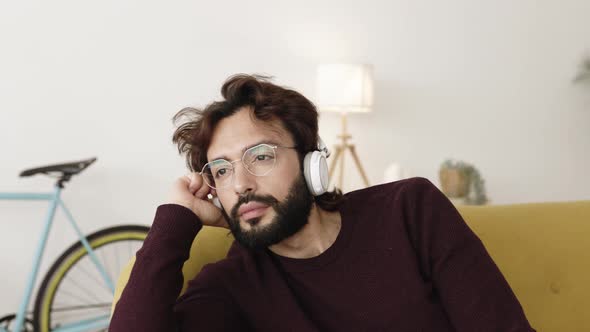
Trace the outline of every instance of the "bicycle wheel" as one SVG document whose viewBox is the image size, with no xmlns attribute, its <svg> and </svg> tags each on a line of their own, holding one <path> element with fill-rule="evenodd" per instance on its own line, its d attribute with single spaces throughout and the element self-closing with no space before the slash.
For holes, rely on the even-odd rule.
<svg viewBox="0 0 590 332">
<path fill-rule="evenodd" d="M 37 295 L 35 302 L 33 320 L 36 332 L 46 332 L 70 326 L 82 321 L 92 320 L 98 317 L 109 317 L 113 294 L 96 267 L 82 243 L 78 241 L 67 249 L 53 264 L 44 278 Z M 140 248 L 150 227 L 133 225 L 122 225 L 101 230 L 87 236 L 87 240 L 112 281 L 116 284 L 119 273 Z M 105 327 L 90 329 L 84 331 L 107 331 Z"/>
</svg>

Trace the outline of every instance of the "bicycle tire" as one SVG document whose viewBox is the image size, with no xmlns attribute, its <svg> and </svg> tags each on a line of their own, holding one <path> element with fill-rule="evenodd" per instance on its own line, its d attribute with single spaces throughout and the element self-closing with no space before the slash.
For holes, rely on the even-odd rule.
<svg viewBox="0 0 590 332">
<path fill-rule="evenodd" d="M 52 265 L 46 274 L 38 290 L 34 305 L 33 320 L 35 331 L 42 332 L 49 332 L 53 329 L 83 318 L 80 310 L 99 311 L 110 315 L 110 308 L 113 298 L 112 293 L 93 264 L 87 251 L 80 240 L 69 247 Z M 121 225 L 107 228 L 93 233 L 87 236 L 87 240 L 115 284 L 121 270 L 141 246 L 149 230 L 148 226 L 132 225 Z M 110 266 L 104 257 L 108 251 L 120 251 L 116 246 L 121 247 L 125 243 L 134 248 L 129 250 L 129 257 L 120 259 L 118 253 L 116 255 L 118 263 L 115 264 L 115 273 L 111 273 L 109 269 Z M 88 305 L 70 304 L 69 301 L 84 301 L 89 299 L 98 303 Z M 77 285 L 75 295 L 66 291 L 65 286 L 71 284 Z M 86 278 L 83 286 L 74 281 L 74 278 Z M 91 282 L 98 283 L 98 288 L 90 289 L 86 286 Z M 68 307 L 72 311 L 71 316 L 63 316 Z M 83 268 L 88 265 L 93 272 L 88 272 Z M 96 331 L 106 331 L 106 329 L 100 329 Z M 91 295 L 94 299 L 86 298 Z"/>
</svg>

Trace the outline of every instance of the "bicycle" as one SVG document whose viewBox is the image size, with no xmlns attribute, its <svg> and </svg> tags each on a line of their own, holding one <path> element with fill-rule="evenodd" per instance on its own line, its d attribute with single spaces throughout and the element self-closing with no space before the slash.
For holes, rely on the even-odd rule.
<svg viewBox="0 0 590 332">
<path fill-rule="evenodd" d="M 123 225 L 106 228 L 85 236 L 59 196 L 65 185 L 75 175 L 79 174 L 98 159 L 92 158 L 76 162 L 57 164 L 25 170 L 19 174 L 23 177 L 44 174 L 58 179 L 52 193 L 0 193 L 0 200 L 47 200 L 50 204 L 45 218 L 44 227 L 33 260 L 33 264 L 18 311 L 0 318 L 0 332 L 20 332 L 24 331 L 49 332 L 107 331 L 110 320 L 110 311 L 117 277 L 121 269 L 139 249 L 150 228 L 142 225 Z M 43 253 L 56 211 L 60 206 L 80 239 L 66 249 L 50 267 L 37 290 L 33 311 L 27 312 L 35 282 L 36 282 Z M 126 257 L 119 256 L 126 253 Z"/>
</svg>

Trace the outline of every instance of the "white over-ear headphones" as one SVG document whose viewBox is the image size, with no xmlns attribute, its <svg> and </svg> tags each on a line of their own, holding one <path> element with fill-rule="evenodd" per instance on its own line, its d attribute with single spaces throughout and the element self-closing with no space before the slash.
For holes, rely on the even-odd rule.
<svg viewBox="0 0 590 332">
<path fill-rule="evenodd" d="M 329 184 L 328 168 L 326 160 L 330 155 L 330 151 L 325 144 L 322 139 L 318 136 L 317 150 L 306 153 L 304 160 L 304 176 L 309 190 L 312 195 L 317 196 L 321 195 L 327 191 Z"/>
</svg>

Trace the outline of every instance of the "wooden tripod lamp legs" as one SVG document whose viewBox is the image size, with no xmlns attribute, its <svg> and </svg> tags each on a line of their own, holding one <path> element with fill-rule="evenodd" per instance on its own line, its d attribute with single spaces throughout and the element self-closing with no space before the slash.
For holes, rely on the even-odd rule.
<svg viewBox="0 0 590 332">
<path fill-rule="evenodd" d="M 331 163 L 330 166 L 329 180 L 331 181 L 334 174 L 335 168 L 340 160 L 338 188 L 342 189 L 343 184 L 344 160 L 344 151 L 349 150 L 352 156 L 356 166 L 360 173 L 363 179 L 365 186 L 367 187 L 369 186 L 369 182 L 356 151 L 354 144 L 347 144 L 345 145 L 336 145 L 335 149 L 334 158 Z"/>
</svg>

